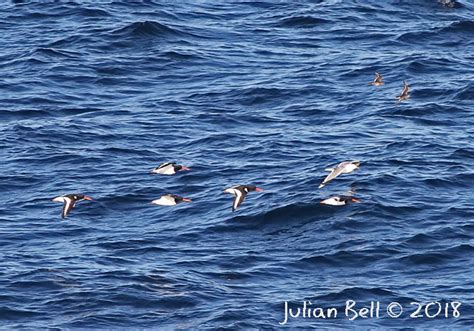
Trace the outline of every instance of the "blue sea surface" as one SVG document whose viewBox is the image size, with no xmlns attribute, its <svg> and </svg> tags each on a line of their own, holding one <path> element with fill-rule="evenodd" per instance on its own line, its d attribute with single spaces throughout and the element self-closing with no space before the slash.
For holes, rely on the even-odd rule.
<svg viewBox="0 0 474 331">
<path fill-rule="evenodd" d="M 0 328 L 5 329 L 143 329 L 254 329 L 282 327 L 287 306 L 336 307 L 337 318 L 291 317 L 283 327 L 328 328 L 468 328 L 474 325 L 474 1 L 458 0 L 452 8 L 434 0 L 392 1 L 319 1 L 144 1 L 114 3 L 95 1 L 3 1 L 0 5 L 0 245 Z M 361 160 L 361 168 L 318 189 L 329 167 L 346 160 Z M 237 184 L 252 184 L 264 188 L 262 193 L 251 192 L 238 211 L 232 212 L 232 196 L 222 190 Z M 61 220 L 61 204 L 50 201 L 56 196 L 77 192 L 92 196 L 96 201 L 80 201 L 65 220 Z M 343 313 L 347 300 L 356 300 L 358 309 L 379 301 L 381 316 L 351 319 Z M 416 308 L 410 302 L 438 302 L 443 311 L 434 318 L 409 316 Z M 170 160 L 192 168 L 172 176 L 151 175 L 151 169 Z M 321 199 L 350 192 L 362 202 L 339 207 L 321 205 Z M 155 206 L 149 202 L 169 192 L 194 200 L 172 207 Z M 411 86 L 410 98 L 397 104 L 404 80 Z M 396 301 L 404 310 L 396 319 L 385 308 Z M 376 72 L 382 73 L 385 86 L 369 86 Z M 462 302 L 456 317 L 452 302 Z M 427 311 L 434 316 L 437 304 Z"/>
</svg>

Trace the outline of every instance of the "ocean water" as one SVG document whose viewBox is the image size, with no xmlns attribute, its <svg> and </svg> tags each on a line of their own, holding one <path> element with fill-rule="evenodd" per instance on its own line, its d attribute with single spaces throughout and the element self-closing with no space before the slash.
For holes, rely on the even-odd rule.
<svg viewBox="0 0 474 331">
<path fill-rule="evenodd" d="M 431 0 L 408 1 L 205 1 L 81 2 L 51 1 L 45 2 L 5 1 L 0 4 L 0 184 L 2 195 L 0 206 L 0 326 L 4 329 L 146 328 L 167 329 L 249 329 L 286 327 L 347 328 L 469 328 L 474 324 L 474 115 L 474 2 L 459 0 L 452 8 Z M 361 168 L 318 189 L 328 167 L 344 160 L 361 160 Z M 284 323 L 286 306 L 296 308 L 306 306 L 337 309 L 337 318 L 293 317 Z M 250 193 L 238 211 L 231 212 L 232 198 L 222 190 L 236 184 L 253 184 L 263 188 L 263 193 Z M 92 196 L 96 201 L 79 202 L 66 220 L 60 218 L 61 205 L 50 200 L 55 196 L 77 192 Z M 175 161 L 193 169 L 173 176 L 150 175 L 150 170 L 165 161 Z M 171 207 L 154 206 L 150 202 L 166 192 L 190 197 L 194 201 Z M 350 193 L 363 201 L 342 207 L 323 206 L 319 201 L 332 195 Z M 379 316 L 345 315 L 346 300 L 354 300 L 358 309 L 379 302 Z M 400 103 L 395 102 L 405 79 L 411 87 L 411 98 Z M 369 86 L 376 71 L 383 75 L 385 86 Z M 392 302 L 399 303 L 391 316 L 387 309 Z M 418 319 L 415 305 L 422 305 Z"/>
</svg>

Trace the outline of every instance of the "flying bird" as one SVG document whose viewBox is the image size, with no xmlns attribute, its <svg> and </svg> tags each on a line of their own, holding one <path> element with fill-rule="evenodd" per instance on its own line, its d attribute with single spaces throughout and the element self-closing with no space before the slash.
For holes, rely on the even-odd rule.
<svg viewBox="0 0 474 331">
<path fill-rule="evenodd" d="M 165 206 L 173 206 L 183 202 L 192 202 L 192 200 L 188 198 L 182 197 L 178 195 L 172 194 L 167 194 L 162 196 L 158 199 L 152 201 L 151 203 L 154 204 Z"/>
<path fill-rule="evenodd" d="M 375 74 L 375 78 L 373 82 L 368 83 L 368 85 L 379 86 L 385 85 L 384 84 L 384 82 L 382 80 L 382 75 L 377 72 Z"/>
<path fill-rule="evenodd" d="M 348 196 L 342 195 L 340 196 L 334 196 L 321 201 L 320 203 L 323 204 L 337 206 L 341 206 L 346 205 L 353 202 L 357 203 L 361 202 L 360 199 L 355 198 L 351 196 Z"/>
<path fill-rule="evenodd" d="M 166 175 L 173 175 L 177 173 L 179 171 L 187 171 L 191 169 L 187 167 L 182 165 L 179 165 L 175 162 L 167 162 L 160 165 L 152 170 L 152 173 Z"/>
<path fill-rule="evenodd" d="M 253 185 L 239 185 L 224 190 L 225 193 L 229 193 L 233 195 L 234 195 L 234 199 L 232 207 L 232 211 L 234 211 L 238 209 L 242 203 L 249 192 L 255 191 L 260 192 L 264 190 Z"/>
<path fill-rule="evenodd" d="M 398 102 L 400 102 L 409 98 L 409 94 L 410 90 L 408 85 L 405 80 L 404 82 L 403 80 L 403 89 L 400 95 L 398 96 L 397 97 Z"/>
<path fill-rule="evenodd" d="M 67 217 L 70 212 L 75 206 L 77 202 L 83 200 L 87 200 L 91 201 L 94 199 L 90 197 L 83 194 L 67 194 L 69 195 L 59 196 L 51 200 L 55 202 L 60 202 L 64 203 L 63 206 L 61 215 L 63 219 Z"/>
<path fill-rule="evenodd" d="M 351 173 L 352 172 L 360 167 L 360 161 L 355 160 L 353 161 L 345 161 L 340 163 L 334 168 L 330 168 L 326 169 L 326 171 L 330 171 L 330 173 L 323 181 L 319 186 L 319 188 L 320 188 L 324 187 L 327 183 L 331 181 L 341 174 Z"/>
</svg>

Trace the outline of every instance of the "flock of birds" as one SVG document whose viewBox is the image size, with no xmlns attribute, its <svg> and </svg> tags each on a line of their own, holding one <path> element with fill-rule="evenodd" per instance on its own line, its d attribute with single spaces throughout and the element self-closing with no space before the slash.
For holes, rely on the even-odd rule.
<svg viewBox="0 0 474 331">
<path fill-rule="evenodd" d="M 360 161 L 355 160 L 353 161 L 345 161 L 332 168 L 325 169 L 330 172 L 325 178 L 319 186 L 319 188 L 322 188 L 341 174 L 347 174 L 352 172 L 360 167 Z M 251 185 L 237 185 L 224 190 L 225 193 L 233 194 L 234 198 L 232 206 L 232 211 L 237 210 L 241 205 L 249 192 L 260 192 L 264 189 Z M 62 218 L 66 218 L 78 201 L 85 200 L 93 201 L 92 197 L 82 194 L 69 194 L 56 197 L 51 201 L 64 203 L 61 214 Z M 187 171 L 192 170 L 184 165 L 180 165 L 175 162 L 166 162 L 153 169 L 151 173 L 162 175 L 174 175 L 181 171 Z M 173 194 L 165 194 L 158 199 L 151 201 L 152 204 L 164 206 L 173 206 L 185 202 L 193 202 L 188 198 Z M 325 199 L 320 202 L 322 204 L 337 206 L 342 206 L 353 202 L 357 203 L 361 201 L 351 195 L 338 195 Z M 396 98 L 398 103 L 408 99 L 410 90 L 406 81 L 403 81 L 403 90 Z M 380 86 L 384 85 L 382 75 L 376 72 L 374 81 L 367 85 Z"/>
</svg>

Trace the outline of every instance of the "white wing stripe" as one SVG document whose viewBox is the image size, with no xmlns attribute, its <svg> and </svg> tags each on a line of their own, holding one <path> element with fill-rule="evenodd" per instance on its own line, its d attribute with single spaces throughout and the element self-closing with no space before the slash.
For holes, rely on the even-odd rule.
<svg viewBox="0 0 474 331">
<path fill-rule="evenodd" d="M 241 191 L 239 190 L 234 189 L 235 199 L 234 197 L 233 208 L 236 209 L 237 209 L 240 204 L 242 200 L 243 195 Z"/>
<path fill-rule="evenodd" d="M 64 204 L 62 213 L 62 217 L 65 218 L 67 218 L 66 217 L 70 211 L 74 206 L 73 200 L 67 197 L 65 197 L 64 200 Z"/>
</svg>

